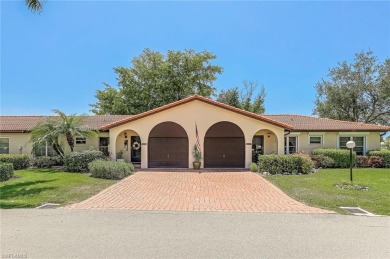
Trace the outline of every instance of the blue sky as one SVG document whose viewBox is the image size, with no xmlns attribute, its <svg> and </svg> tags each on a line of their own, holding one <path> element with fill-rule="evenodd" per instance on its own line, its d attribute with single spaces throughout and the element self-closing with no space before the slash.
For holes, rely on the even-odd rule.
<svg viewBox="0 0 390 259">
<path fill-rule="evenodd" d="M 265 86 L 267 94 L 265 105 L 267 113 L 286 113 L 310 115 L 314 106 L 315 93 L 314 84 L 326 76 L 329 68 L 336 66 L 338 61 L 347 60 L 352 62 L 355 52 L 371 49 L 381 61 L 390 56 L 390 2 L 192 2 L 167 2 L 55 1 L 47 0 L 42 14 L 38 15 L 29 12 L 22 1 L 1 1 L 1 115 L 51 115 L 51 109 L 59 109 L 69 113 L 91 113 L 89 104 L 96 102 L 95 91 L 103 88 L 102 81 L 116 86 L 116 74 L 112 71 L 115 66 L 130 66 L 130 61 L 147 47 L 158 51 L 193 49 L 197 51 L 209 50 L 218 56 L 214 63 L 225 69 L 214 84 L 218 90 L 241 85 L 242 80 L 256 80 Z"/>
</svg>

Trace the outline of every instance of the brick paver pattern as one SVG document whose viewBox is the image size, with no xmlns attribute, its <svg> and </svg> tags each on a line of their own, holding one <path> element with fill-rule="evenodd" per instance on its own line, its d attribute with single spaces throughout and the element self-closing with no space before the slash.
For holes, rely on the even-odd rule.
<svg viewBox="0 0 390 259">
<path fill-rule="evenodd" d="M 80 209 L 120 209 L 166 211 L 214 211 L 237 212 L 277 212 L 300 213 L 331 213 L 333 212 L 311 207 L 296 201 L 288 196 L 260 175 L 250 172 L 206 172 L 202 173 L 192 172 L 148 172 L 142 171 L 135 174 L 113 185 L 94 196 L 80 203 L 68 205 L 67 208 Z"/>
</svg>

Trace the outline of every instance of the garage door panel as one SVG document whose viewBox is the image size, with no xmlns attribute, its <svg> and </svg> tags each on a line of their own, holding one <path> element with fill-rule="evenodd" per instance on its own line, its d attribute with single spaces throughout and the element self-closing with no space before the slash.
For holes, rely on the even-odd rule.
<svg viewBox="0 0 390 259">
<path fill-rule="evenodd" d="M 209 137 L 205 139 L 205 146 L 204 157 L 205 167 L 214 168 L 240 168 L 244 167 L 245 155 L 245 143 L 244 138 L 236 137 Z"/>
<path fill-rule="evenodd" d="M 149 138 L 149 168 L 188 168 L 188 140 L 187 138 L 157 137 L 159 138 Z"/>
</svg>

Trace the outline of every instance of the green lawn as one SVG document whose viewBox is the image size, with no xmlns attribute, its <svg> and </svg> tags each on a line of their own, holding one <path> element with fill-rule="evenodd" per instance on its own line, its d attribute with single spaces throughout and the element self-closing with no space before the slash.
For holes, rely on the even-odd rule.
<svg viewBox="0 0 390 259">
<path fill-rule="evenodd" d="M 346 212 L 338 207 L 343 206 L 358 206 L 376 214 L 386 215 L 390 215 L 390 169 L 368 169 L 353 169 L 354 184 L 370 187 L 368 191 L 338 189 L 334 187 L 336 183 L 349 182 L 349 169 L 323 169 L 316 173 L 307 175 L 277 175 L 266 177 L 271 181 L 289 195 L 294 198 L 309 205 L 322 208 L 326 208 L 337 212 L 346 214 Z"/>
<path fill-rule="evenodd" d="M 85 174 L 75 173 L 69 173 L 58 171 L 51 169 L 32 169 L 28 170 L 23 170 L 15 171 L 15 176 L 21 178 L 15 178 L 4 182 L 0 182 L 0 208 L 28 208 L 35 207 L 47 202 L 53 203 L 57 203 L 64 205 L 81 201 L 95 194 L 116 182 L 115 180 L 108 180 L 92 178 Z"/>
</svg>

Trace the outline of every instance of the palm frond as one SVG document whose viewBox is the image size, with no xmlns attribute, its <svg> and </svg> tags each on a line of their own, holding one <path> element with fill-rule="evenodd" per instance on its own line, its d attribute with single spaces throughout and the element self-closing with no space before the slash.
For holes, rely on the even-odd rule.
<svg viewBox="0 0 390 259">
<path fill-rule="evenodd" d="M 44 0 L 25 0 L 25 4 L 27 5 L 28 9 L 32 11 L 33 12 L 41 13 L 43 9 L 43 6 Z"/>
</svg>

